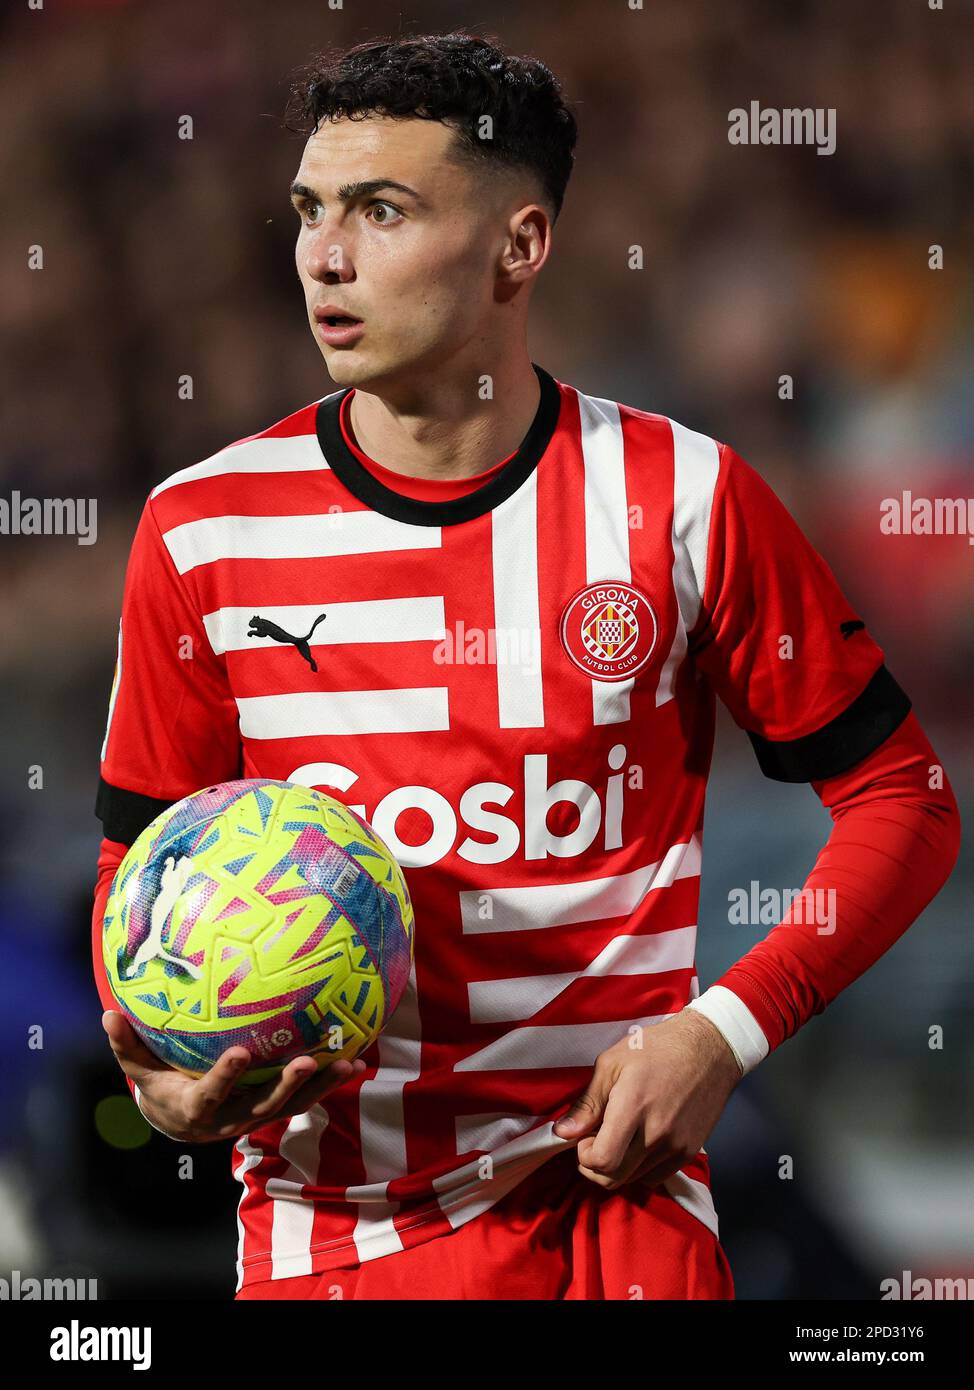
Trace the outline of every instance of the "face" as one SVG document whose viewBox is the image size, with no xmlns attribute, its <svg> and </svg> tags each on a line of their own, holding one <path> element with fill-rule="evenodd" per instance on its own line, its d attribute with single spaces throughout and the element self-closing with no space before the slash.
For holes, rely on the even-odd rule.
<svg viewBox="0 0 974 1390">
<path fill-rule="evenodd" d="M 457 135 L 441 123 L 419 119 L 399 120 L 380 116 L 324 123 L 306 144 L 291 197 L 300 220 L 295 256 L 310 325 L 332 378 L 340 386 L 407 382 L 452 360 L 475 360 L 495 347 L 498 333 L 511 333 L 517 314 L 503 311 L 527 300 L 534 277 L 546 258 L 550 224 L 542 206 L 524 202 L 524 185 L 506 174 L 480 173 L 450 154 Z M 323 316 L 327 308 L 360 320 L 356 324 L 329 323 Z"/>
</svg>

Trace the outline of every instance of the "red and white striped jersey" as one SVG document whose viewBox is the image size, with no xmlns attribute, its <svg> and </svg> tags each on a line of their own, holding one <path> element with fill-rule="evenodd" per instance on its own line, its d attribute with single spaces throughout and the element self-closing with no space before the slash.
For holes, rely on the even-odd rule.
<svg viewBox="0 0 974 1390">
<path fill-rule="evenodd" d="M 750 737 L 768 776 L 808 782 L 840 773 L 873 751 L 904 718 L 908 705 L 826 566 L 766 484 L 729 448 L 663 417 L 585 395 L 538 369 L 541 403 L 521 447 L 478 487 L 444 501 L 400 494 L 364 465 L 342 431 L 341 390 L 162 482 L 148 497 L 130 556 L 98 804 L 107 838 L 128 843 L 162 807 L 208 784 L 241 776 L 285 779 L 331 791 L 366 817 L 402 861 L 415 908 L 415 964 L 404 1000 L 366 1057 L 367 1072 L 301 1117 L 269 1124 L 237 1143 L 241 1282 L 308 1274 L 385 1255 L 450 1231 L 482 1212 L 564 1145 L 551 1126 L 585 1087 L 598 1055 L 633 1029 L 671 1017 L 699 994 L 694 963 L 704 804 L 718 694 Z M 665 1184 L 671 1197 L 716 1231 L 704 1151 Z M 738 982 L 732 1021 L 742 1053 L 764 1054 L 760 998 L 746 999 Z M 255 614 L 302 638 L 323 612 L 307 648 L 247 633 Z"/>
</svg>

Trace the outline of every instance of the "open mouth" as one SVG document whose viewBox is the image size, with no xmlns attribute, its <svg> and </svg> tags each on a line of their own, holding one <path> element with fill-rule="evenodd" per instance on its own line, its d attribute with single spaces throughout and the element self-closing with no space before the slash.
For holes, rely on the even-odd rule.
<svg viewBox="0 0 974 1390">
<path fill-rule="evenodd" d="M 338 326 L 349 326 L 360 322 L 362 320 L 348 316 L 326 316 L 322 321 L 328 325 L 333 327 Z"/>
</svg>

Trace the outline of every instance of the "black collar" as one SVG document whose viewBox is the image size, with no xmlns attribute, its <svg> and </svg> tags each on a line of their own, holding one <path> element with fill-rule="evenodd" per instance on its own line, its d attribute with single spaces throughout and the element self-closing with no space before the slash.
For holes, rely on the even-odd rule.
<svg viewBox="0 0 974 1390">
<path fill-rule="evenodd" d="M 491 511 L 515 492 L 536 468 L 547 448 L 557 425 L 562 395 L 555 380 L 536 364 L 532 364 L 540 382 L 541 394 L 535 417 L 519 448 L 502 470 L 480 488 L 462 497 L 438 502 L 407 497 L 387 487 L 362 465 L 345 441 L 339 418 L 342 403 L 352 387 L 326 398 L 319 403 L 316 413 L 316 431 L 321 450 L 328 464 L 349 491 L 372 510 L 405 523 L 432 526 L 448 526 L 471 520 Z"/>
</svg>

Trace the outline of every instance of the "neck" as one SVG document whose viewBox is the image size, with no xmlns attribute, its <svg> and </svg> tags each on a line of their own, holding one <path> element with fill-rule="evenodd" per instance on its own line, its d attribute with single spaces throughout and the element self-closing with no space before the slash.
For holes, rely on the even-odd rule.
<svg viewBox="0 0 974 1390">
<path fill-rule="evenodd" d="M 467 478 L 492 467 L 517 449 L 531 425 L 539 404 L 540 387 L 525 344 L 519 352 L 489 366 L 457 372 L 455 358 L 450 372 L 437 371 L 424 378 L 410 380 L 408 388 L 375 394 L 356 388 L 349 407 L 349 423 L 358 446 L 372 459 L 405 476 L 443 480 Z M 490 399 L 481 399 L 481 379 L 489 374 L 492 386 Z"/>
</svg>

